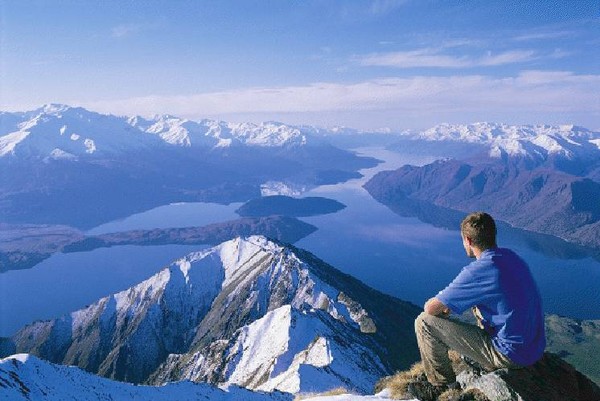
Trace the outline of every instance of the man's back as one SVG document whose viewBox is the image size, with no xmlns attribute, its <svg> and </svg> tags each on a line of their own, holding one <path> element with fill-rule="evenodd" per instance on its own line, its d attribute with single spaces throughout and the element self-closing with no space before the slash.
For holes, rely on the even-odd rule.
<svg viewBox="0 0 600 401">
<path fill-rule="evenodd" d="M 491 336 L 495 348 L 519 365 L 526 366 L 536 362 L 543 354 L 545 346 L 544 323 L 539 292 L 526 263 L 511 250 L 503 248 L 491 248 L 482 252 L 479 258 L 464 268 L 456 278 L 441 292 L 436 297 L 458 315 L 473 306 L 477 306 L 483 318 L 483 325 Z"/>
</svg>

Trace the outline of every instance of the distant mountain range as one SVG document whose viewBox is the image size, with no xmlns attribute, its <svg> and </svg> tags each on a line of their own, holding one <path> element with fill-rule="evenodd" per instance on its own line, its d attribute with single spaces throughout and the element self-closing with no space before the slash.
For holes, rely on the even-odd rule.
<svg viewBox="0 0 600 401">
<path fill-rule="evenodd" d="M 512 157 L 523 157 L 535 160 L 543 160 L 557 156 L 569 159 L 594 160 L 600 150 L 600 133 L 591 131 L 583 127 L 568 125 L 555 126 L 547 125 L 512 125 L 482 122 L 464 125 L 442 124 L 421 132 L 412 134 L 406 132 L 403 136 L 413 139 L 434 142 L 453 142 L 482 145 L 490 149 L 488 155 L 495 158 Z"/>
<path fill-rule="evenodd" d="M 137 286 L 102 299 L 87 307 L 55 320 L 33 323 L 0 342 L 1 354 L 29 353 L 55 363 L 74 365 L 109 378 L 137 383 L 163 384 L 171 381 L 188 380 L 218 384 L 233 384 L 256 390 L 296 392 L 323 391 L 339 386 L 361 393 L 372 393 L 375 382 L 381 377 L 408 366 L 419 358 L 412 325 L 420 308 L 373 290 L 351 277 L 336 270 L 305 251 L 276 243 L 259 236 L 231 240 L 211 249 L 188 255 Z"/>
<path fill-rule="evenodd" d="M 5 113 L 0 114 L 0 157 L 15 156 L 34 156 L 70 160 L 95 154 L 108 154 L 135 150 L 142 151 L 161 146 L 200 147 L 225 147 L 240 146 L 263 147 L 288 147 L 309 145 L 308 137 L 296 128 L 279 123 L 267 123 L 257 124 L 247 123 L 237 124 L 210 120 L 194 121 L 163 114 L 148 120 L 142 117 L 124 117 L 95 113 L 82 108 L 63 105 L 50 104 L 29 112 Z"/>
<path fill-rule="evenodd" d="M 167 203 L 184 201 L 241 202 L 260 196 L 263 188 L 310 188 L 316 185 L 336 183 L 359 176 L 358 169 L 376 165 L 377 161 L 330 145 L 321 139 L 297 128 L 280 123 L 238 124 L 207 120 L 197 122 L 169 116 L 158 116 L 152 119 L 105 115 L 79 108 L 62 105 L 47 105 L 34 111 L 14 113 L 0 113 L 0 213 L 6 223 L 64 224 L 86 228 Z"/>
<path fill-rule="evenodd" d="M 584 246 L 600 248 L 600 133 L 573 126 L 510 126 L 497 124 L 482 123 L 470 125 L 442 125 L 418 134 L 405 135 L 405 139 L 391 147 L 396 149 L 421 147 L 425 149 L 439 147 L 442 154 L 446 145 L 455 151 L 460 144 L 463 153 L 454 155 L 458 159 L 443 159 L 421 167 L 404 166 L 394 171 L 380 172 L 364 186 L 374 198 L 394 209 L 408 209 L 411 202 L 424 201 L 443 207 L 464 212 L 484 210 L 516 227 L 536 232 L 553 235 Z"/>
</svg>

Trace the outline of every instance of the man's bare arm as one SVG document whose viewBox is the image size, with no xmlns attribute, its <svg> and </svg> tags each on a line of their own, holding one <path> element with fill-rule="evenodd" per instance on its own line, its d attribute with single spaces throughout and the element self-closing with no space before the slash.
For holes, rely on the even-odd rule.
<svg viewBox="0 0 600 401">
<path fill-rule="evenodd" d="M 425 303 L 424 308 L 425 312 L 431 315 L 438 316 L 446 316 L 450 315 L 450 309 L 444 304 L 436 298 L 431 298 Z"/>
</svg>

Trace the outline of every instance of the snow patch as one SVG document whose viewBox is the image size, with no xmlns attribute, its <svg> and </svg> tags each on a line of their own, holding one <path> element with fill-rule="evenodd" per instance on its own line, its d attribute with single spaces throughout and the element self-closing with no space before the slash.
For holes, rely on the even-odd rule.
<svg viewBox="0 0 600 401">
<path fill-rule="evenodd" d="M 279 181 L 268 181 L 260 185 L 261 196 L 266 196 L 281 195 L 293 197 L 302 195 L 307 190 L 306 186 L 292 184 Z"/>
<path fill-rule="evenodd" d="M 96 146 L 94 140 L 88 138 L 84 140 L 84 144 L 86 148 L 86 153 L 91 154 L 93 154 L 96 150 Z"/>
<path fill-rule="evenodd" d="M 17 131 L 0 137 L 0 157 L 10 154 L 14 154 L 15 148 L 19 143 L 23 141 L 29 136 L 30 132 L 26 131 Z"/>
<path fill-rule="evenodd" d="M 56 160 L 69 160 L 74 161 L 78 159 L 78 157 L 61 149 L 57 148 L 56 148 L 50 153 L 49 158 Z"/>
<path fill-rule="evenodd" d="M 180 270 L 183 274 L 187 285 L 189 282 L 189 271 L 191 268 L 191 263 L 187 260 L 183 259 L 181 260 L 176 262 Z"/>
</svg>

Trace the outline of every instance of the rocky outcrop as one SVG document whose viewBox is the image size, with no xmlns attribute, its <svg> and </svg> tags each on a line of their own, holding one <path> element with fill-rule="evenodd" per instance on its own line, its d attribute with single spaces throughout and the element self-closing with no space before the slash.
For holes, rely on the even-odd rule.
<svg viewBox="0 0 600 401">
<path fill-rule="evenodd" d="M 490 400 L 497 401 L 593 401 L 600 400 L 600 388 L 588 378 L 582 374 L 555 354 L 546 353 L 540 361 L 531 367 L 520 369 L 501 369 L 491 373 L 483 374 L 468 369 L 457 375 L 457 380 L 461 385 L 464 392 L 475 388 Z"/>
<path fill-rule="evenodd" d="M 501 369 L 487 373 L 480 366 L 462 357 L 452 350 L 449 354 L 458 381 L 444 390 L 436 389 L 428 382 L 421 362 L 412 366 L 410 370 L 399 372 L 392 376 L 383 378 L 375 388 L 380 394 L 385 392 L 393 399 L 428 401 L 595 401 L 600 399 L 600 387 L 555 354 L 545 353 L 542 359 L 530 367 L 514 369 Z"/>
</svg>

